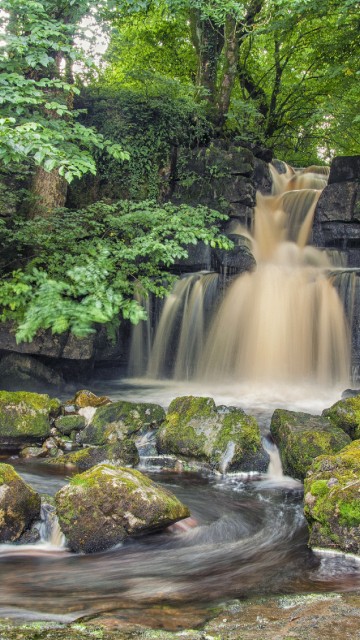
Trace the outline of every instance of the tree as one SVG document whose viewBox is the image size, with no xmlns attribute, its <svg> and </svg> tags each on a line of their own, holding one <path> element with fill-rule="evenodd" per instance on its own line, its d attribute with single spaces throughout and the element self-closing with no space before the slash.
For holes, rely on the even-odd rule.
<svg viewBox="0 0 360 640">
<path fill-rule="evenodd" d="M 80 18 L 85 16 L 93 3 L 83 0 L 79 2 L 58 2 L 54 0 L 4 0 L 1 24 L 4 34 L 0 50 L 0 159 L 5 165 L 18 163 L 28 157 L 35 167 L 32 190 L 37 199 L 31 213 L 48 215 L 54 207 L 65 205 L 67 184 L 75 177 L 80 177 L 89 172 L 96 173 L 93 149 L 103 149 L 121 161 L 129 156 L 119 145 L 105 139 L 92 128 L 86 127 L 78 122 L 79 111 L 73 109 L 73 97 L 80 92 L 73 77 L 73 63 L 88 64 L 83 54 L 74 44 Z"/>
<path fill-rule="evenodd" d="M 0 224 L 1 254 L 3 276 L 0 285 L 0 321 L 11 320 L 17 324 L 17 340 L 31 340 L 39 329 L 51 329 L 54 334 L 69 330 L 81 338 L 94 330 L 94 323 L 119 323 L 119 315 L 135 323 L 146 316 L 144 310 L 134 299 L 134 293 L 165 295 L 174 279 L 169 270 L 176 260 L 187 256 L 186 245 L 200 241 L 224 248 L 232 246 L 229 240 L 219 234 L 218 222 L 227 217 L 200 205 L 195 208 L 185 205 L 178 207 L 171 204 L 160 206 L 150 201 L 136 203 L 121 201 L 111 205 L 100 202 L 80 211 L 56 210 L 50 220 L 41 217 L 30 221 L 20 221 L 16 226 Z"/>
</svg>

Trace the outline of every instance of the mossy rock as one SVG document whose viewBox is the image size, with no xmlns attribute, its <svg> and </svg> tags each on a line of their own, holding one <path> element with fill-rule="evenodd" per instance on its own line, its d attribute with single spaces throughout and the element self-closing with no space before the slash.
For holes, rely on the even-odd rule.
<svg viewBox="0 0 360 640">
<path fill-rule="evenodd" d="M 85 418 L 80 415 L 75 414 L 73 415 L 69 415 L 61 416 L 55 420 L 55 426 L 62 434 L 66 435 L 70 435 L 74 431 L 79 431 L 85 428 L 86 424 Z"/>
<path fill-rule="evenodd" d="M 108 463 L 123 466 L 136 466 L 140 461 L 137 449 L 133 441 L 127 440 L 120 443 L 110 444 L 98 447 L 86 447 L 74 452 L 69 453 L 57 458 L 46 461 L 46 464 L 61 466 L 70 468 L 74 468 L 81 472 L 85 471 L 101 463 Z"/>
<path fill-rule="evenodd" d="M 0 543 L 13 542 L 19 539 L 22 534 L 28 529 L 33 521 L 39 517 L 41 501 L 39 494 L 26 484 L 11 465 L 0 463 Z"/>
<path fill-rule="evenodd" d="M 360 439 L 360 394 L 338 401 L 328 409 L 324 410 L 322 415 L 328 418 L 334 426 L 344 430 L 352 439 Z"/>
<path fill-rule="evenodd" d="M 177 398 L 171 402 L 164 424 L 159 431 L 157 439 L 159 453 L 179 455 L 189 459 L 196 459 L 209 463 L 214 467 L 222 471 L 229 470 L 252 470 L 265 471 L 270 460 L 262 448 L 259 428 L 255 419 L 240 409 L 234 407 L 216 406 L 213 398 L 185 396 Z"/>
<path fill-rule="evenodd" d="M 94 407 L 98 407 L 112 403 L 108 397 L 104 396 L 97 396 L 90 391 L 86 390 L 79 390 L 75 395 L 67 404 L 74 405 L 77 409 L 84 408 L 89 406 Z"/>
<path fill-rule="evenodd" d="M 314 461 L 309 470 L 304 484 L 305 494 L 305 503 L 304 512 L 309 524 L 310 531 L 309 546 L 314 547 L 322 547 L 360 554 L 360 439 L 353 442 L 334 455 L 328 456 L 321 456 Z"/>
<path fill-rule="evenodd" d="M 144 428 L 153 429 L 159 427 L 163 422 L 165 418 L 165 411 L 160 405 L 149 403 L 136 403 L 120 401 L 98 408 L 90 423 L 82 432 L 80 438 L 81 442 L 85 444 L 100 445 L 106 444 L 132 436 Z"/>
<path fill-rule="evenodd" d="M 0 447 L 5 448 L 22 447 L 27 444 L 40 443 L 50 434 L 50 419 L 58 415 L 61 409 L 61 403 L 56 399 L 51 399 L 48 395 L 26 392 L 12 392 L 0 391 Z"/>
<path fill-rule="evenodd" d="M 129 536 L 147 533 L 163 528 L 190 515 L 188 508 L 179 501 L 172 493 L 135 470 L 102 464 L 72 478 L 69 485 L 62 488 L 55 496 L 56 509 L 61 529 L 66 536 L 71 550 L 88 553 L 103 550 L 120 542 Z"/>
<path fill-rule="evenodd" d="M 277 408 L 272 417 L 270 430 L 275 442 L 279 448 L 284 473 L 291 476 L 303 480 L 313 460 L 320 455 L 331 454 L 340 450 L 350 442 L 350 438 L 340 429 L 332 425 L 326 417 L 316 416 L 301 412 L 294 412 Z"/>
</svg>

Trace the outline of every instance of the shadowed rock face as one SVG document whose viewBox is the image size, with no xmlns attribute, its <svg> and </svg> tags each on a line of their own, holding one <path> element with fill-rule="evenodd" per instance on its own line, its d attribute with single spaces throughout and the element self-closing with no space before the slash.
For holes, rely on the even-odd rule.
<svg viewBox="0 0 360 640">
<path fill-rule="evenodd" d="M 104 464 L 99 465 L 84 473 L 73 477 L 70 483 L 56 494 L 55 499 L 60 526 L 65 535 L 72 550 L 89 553 L 105 549 L 117 544 L 129 536 L 147 533 L 163 528 L 190 515 L 188 508 L 179 501 L 174 495 L 145 476 L 138 471 Z"/>
<path fill-rule="evenodd" d="M 24 482 L 11 466 L 7 464 L 0 464 L 0 542 L 13 542 L 19 539 L 24 532 L 40 514 L 40 496 Z"/>
<path fill-rule="evenodd" d="M 360 503 L 359 499 L 360 487 L 360 440 L 355 440 L 335 455 L 321 456 L 313 462 L 305 481 L 305 507 L 304 511 L 310 527 L 310 535 L 309 542 L 310 546 L 337 549 L 347 552 L 360 554 Z"/>
</svg>

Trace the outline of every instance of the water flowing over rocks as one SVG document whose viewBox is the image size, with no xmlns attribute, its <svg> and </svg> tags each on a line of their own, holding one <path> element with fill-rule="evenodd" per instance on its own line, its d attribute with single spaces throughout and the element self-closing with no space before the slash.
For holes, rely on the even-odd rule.
<svg viewBox="0 0 360 640">
<path fill-rule="evenodd" d="M 346 398 L 337 402 L 328 409 L 324 410 L 322 415 L 328 418 L 334 426 L 344 430 L 353 440 L 360 439 L 360 393 L 351 397 Z"/>
<path fill-rule="evenodd" d="M 41 502 L 40 497 L 33 489 L 26 484 L 10 465 L 0 463 L 0 542 L 13 542 L 19 539 L 22 534 L 28 529 L 31 524 L 40 515 L 40 506 Z"/>
<path fill-rule="evenodd" d="M 262 447 L 259 428 L 255 418 L 246 414 L 240 409 L 234 407 L 216 406 L 213 398 L 185 396 L 174 399 L 170 404 L 164 425 L 160 428 L 157 438 L 158 449 L 160 453 L 183 456 L 188 459 L 195 459 L 207 462 L 220 471 L 232 470 L 251 471 L 266 471 L 269 461 L 269 456 Z"/>
<path fill-rule="evenodd" d="M 50 422 L 50 418 L 59 414 L 61 405 L 59 401 L 55 399 L 51 399 L 48 395 L 25 392 L 12 392 L 0 391 L 0 447 L 3 449 L 19 449 L 29 444 L 37 444 L 42 443 L 45 438 L 50 435 L 51 426 Z"/>
<path fill-rule="evenodd" d="M 305 482 L 305 506 L 304 511 L 310 527 L 309 545 L 313 547 L 322 547 L 360 554 L 360 439 L 351 443 L 339 452 L 334 455 L 321 456 L 314 461 L 309 470 Z"/>
<path fill-rule="evenodd" d="M 288 475 L 303 480 L 311 464 L 316 457 L 326 454 L 332 454 L 340 450 L 350 442 L 349 436 L 341 429 L 331 424 L 328 418 L 310 415 L 306 413 L 277 409 L 272 416 L 270 430 L 273 438 L 279 449 L 284 472 Z"/>
<path fill-rule="evenodd" d="M 158 530 L 189 516 L 191 512 L 174 495 L 137 471 L 108 465 L 98 465 L 89 471 L 73 477 L 70 483 L 55 495 L 55 500 L 60 526 L 66 536 L 71 549 L 88 553 L 103 550 L 117 544 L 129 536 Z"/>
</svg>

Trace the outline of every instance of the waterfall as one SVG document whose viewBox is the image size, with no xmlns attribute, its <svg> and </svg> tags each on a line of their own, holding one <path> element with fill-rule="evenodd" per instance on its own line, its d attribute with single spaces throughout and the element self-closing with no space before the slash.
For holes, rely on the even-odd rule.
<svg viewBox="0 0 360 640">
<path fill-rule="evenodd" d="M 151 346 L 151 338 L 152 334 L 151 327 L 151 311 L 150 298 L 142 295 L 137 291 L 134 296 L 135 300 L 145 309 L 147 316 L 147 320 L 141 320 L 138 324 L 133 326 L 132 330 L 130 348 L 128 371 L 130 376 L 141 376 L 146 368 L 149 358 Z"/>
<path fill-rule="evenodd" d="M 255 272 L 246 272 L 235 278 L 220 299 L 218 275 L 213 273 L 198 273 L 181 278 L 165 301 L 150 352 L 147 376 L 154 378 L 170 377 L 180 380 L 193 379 L 200 382 L 215 381 L 225 383 L 246 381 L 291 383 L 314 382 L 327 386 L 335 384 L 347 385 L 349 377 L 349 331 L 337 282 L 329 275 L 342 261 L 340 254 L 332 255 L 308 245 L 316 204 L 328 177 L 329 168 L 312 166 L 298 171 L 282 163 L 280 174 L 272 165 L 273 191 L 271 196 L 257 195 L 253 235 L 247 234 L 257 265 Z M 241 229 L 234 228 L 232 232 L 242 233 Z"/>
<path fill-rule="evenodd" d="M 208 379 L 298 382 L 312 379 L 323 384 L 346 383 L 349 375 L 349 338 L 343 307 L 338 294 L 328 277 L 331 265 L 325 253 L 306 245 L 310 234 L 313 216 L 320 191 L 313 187 L 323 186 L 327 177 L 323 174 L 317 175 L 314 167 L 309 173 L 305 170 L 295 173 L 289 170 L 274 181 L 274 196 L 257 196 L 253 250 L 258 266 L 255 272 L 242 274 L 231 285 L 213 322 L 197 371 L 198 379 Z M 301 188 L 306 183 L 307 189 Z"/>
</svg>

